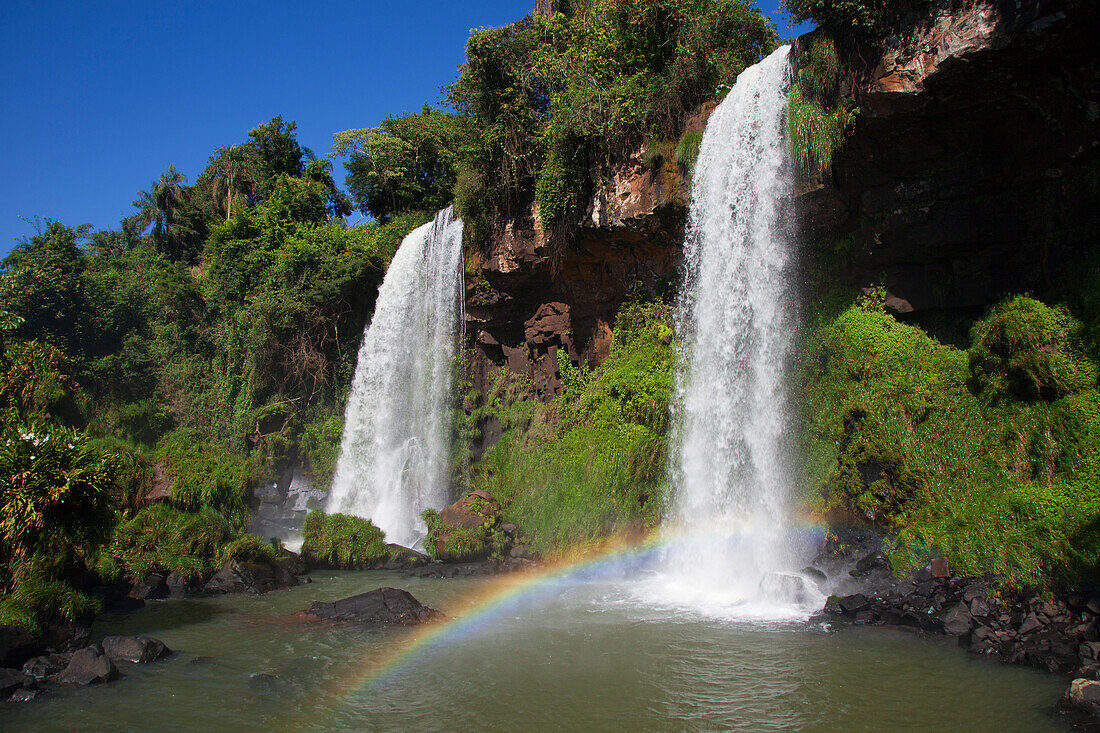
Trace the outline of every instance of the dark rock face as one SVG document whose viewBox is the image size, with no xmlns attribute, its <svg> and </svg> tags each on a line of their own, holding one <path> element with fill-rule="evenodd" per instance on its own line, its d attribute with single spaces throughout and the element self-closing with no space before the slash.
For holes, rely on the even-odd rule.
<svg viewBox="0 0 1100 733">
<path fill-rule="evenodd" d="M 258 505 L 247 530 L 266 539 L 277 538 L 285 541 L 300 535 L 305 519 L 311 509 L 320 508 L 326 496 L 326 492 L 313 488 L 312 476 L 305 470 L 293 468 L 282 472 L 276 480 L 261 486 L 253 492 Z"/>
<path fill-rule="evenodd" d="M 231 560 L 203 586 L 203 592 L 216 594 L 227 593 L 242 593 L 260 594 L 281 588 L 292 587 L 298 584 L 297 578 L 281 563 L 272 564 L 244 561 Z"/>
<path fill-rule="evenodd" d="M 382 565 L 383 569 L 392 570 L 405 570 L 426 565 L 431 562 L 430 557 L 424 553 L 392 543 L 387 543 L 388 556 Z"/>
<path fill-rule="evenodd" d="M 305 613 L 327 620 L 352 622 L 373 625 L 397 625 L 406 626 L 419 624 L 443 617 L 440 612 L 422 605 L 407 591 L 385 587 L 330 603 L 314 602 Z"/>
<path fill-rule="evenodd" d="M 821 181 L 805 183 L 801 198 L 805 242 L 845 253 L 837 262 L 843 282 L 860 287 L 884 281 L 897 313 L 978 312 L 1010 292 L 1031 292 L 1042 298 L 1072 277 L 1100 231 L 1100 194 L 1093 183 L 1100 168 L 1100 86 L 1096 73 L 1093 29 L 1100 26 L 1100 3 L 1077 0 L 1023 0 L 1014 3 L 981 1 L 938 16 L 934 23 L 902 33 L 876 58 L 861 50 L 845 62 L 856 81 L 840 91 L 861 113 L 847 142 L 836 154 L 831 173 Z"/>
<path fill-rule="evenodd" d="M 1079 678 L 1072 681 L 1071 685 L 1066 695 L 1067 702 L 1073 707 L 1096 717 L 1100 717 L 1100 682 L 1083 678 Z"/>
<path fill-rule="evenodd" d="M 148 663 L 166 657 L 173 652 L 160 640 L 144 636 L 110 636 L 103 639 L 102 646 L 107 656 L 113 661 L 117 662 L 122 661 L 134 663 Z"/>
<path fill-rule="evenodd" d="M 0 668 L 19 668 L 29 659 L 43 653 L 44 649 L 30 634 L 20 628 L 9 626 L 0 626 Z"/>
<path fill-rule="evenodd" d="M 144 607 L 145 603 L 142 599 L 132 597 L 126 589 L 110 586 L 96 586 L 91 589 L 90 594 L 100 599 L 103 605 L 104 611 L 112 612 L 133 610 Z"/>
<path fill-rule="evenodd" d="M 92 645 L 73 653 L 71 660 L 64 670 L 50 678 L 50 681 L 63 685 L 81 686 L 110 681 L 118 678 L 118 670 L 99 645 Z"/>
</svg>

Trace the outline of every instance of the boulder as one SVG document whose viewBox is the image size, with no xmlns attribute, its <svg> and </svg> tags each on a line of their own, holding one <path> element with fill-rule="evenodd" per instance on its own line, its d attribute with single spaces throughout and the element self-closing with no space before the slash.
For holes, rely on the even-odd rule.
<svg viewBox="0 0 1100 733">
<path fill-rule="evenodd" d="M 442 613 L 421 604 L 408 591 L 384 587 L 330 603 L 314 602 L 305 613 L 327 620 L 353 622 L 374 625 L 400 625 L 405 626 L 423 623 L 442 617 Z"/>
<path fill-rule="evenodd" d="M 151 573 L 148 577 L 134 584 L 129 595 L 133 598 L 142 600 L 159 599 L 167 598 L 170 594 L 170 590 L 166 582 L 167 573 Z"/>
<path fill-rule="evenodd" d="M 1079 678 L 1072 681 L 1066 696 L 1067 700 L 1073 707 L 1096 716 L 1100 716 L 1100 681 Z"/>
<path fill-rule="evenodd" d="M 171 654 L 171 650 L 160 640 L 144 636 L 110 636 L 103 639 L 102 646 L 104 651 L 111 660 L 116 662 L 123 661 L 134 663 L 148 663 L 162 658 Z"/>
<path fill-rule="evenodd" d="M 169 597 L 176 598 L 182 598 L 193 594 L 201 590 L 201 582 L 194 578 L 175 572 L 169 574 L 165 580 L 165 585 L 168 587 Z"/>
<path fill-rule="evenodd" d="M 16 669 L 6 668 L 0 668 L 0 700 L 6 699 L 19 690 L 29 687 L 33 684 L 33 679 Z"/>
<path fill-rule="evenodd" d="M 838 600 L 838 605 L 842 612 L 847 615 L 854 614 L 868 607 L 870 601 L 864 594 L 858 593 L 843 597 Z"/>
<path fill-rule="evenodd" d="M 212 594 L 237 593 L 261 594 L 274 590 L 298 585 L 297 578 L 282 565 L 231 559 L 203 586 L 203 592 Z"/>
<path fill-rule="evenodd" d="M 394 570 L 403 570 L 428 564 L 431 561 L 429 556 L 425 554 L 409 548 L 393 543 L 387 543 L 388 556 L 383 565 L 383 569 Z"/>
<path fill-rule="evenodd" d="M 499 502 L 490 494 L 483 490 L 477 490 L 440 510 L 440 518 L 444 524 L 454 527 L 462 527 L 468 529 L 473 529 L 496 522 L 500 516 L 501 508 Z"/>
<path fill-rule="evenodd" d="M 930 561 L 929 568 L 932 578 L 941 578 L 945 579 L 951 577 L 949 565 L 946 559 L 940 558 L 935 558 Z"/>
<path fill-rule="evenodd" d="M 11 626 L 0 626 L 0 667 L 7 668 L 19 668 L 29 659 L 43 653 L 44 649 L 30 634 L 22 629 Z"/>
<path fill-rule="evenodd" d="M 945 633 L 956 636 L 964 636 L 969 634 L 973 623 L 973 619 L 969 610 L 965 604 L 960 603 L 946 610 L 942 617 Z"/>
<path fill-rule="evenodd" d="M 52 653 L 31 658 L 22 667 L 23 673 L 36 680 L 43 680 L 62 671 L 71 661 L 72 654 Z"/>
<path fill-rule="evenodd" d="M 59 684 L 81 686 L 114 680 L 118 675 L 117 669 L 99 645 L 91 645 L 74 653 L 69 663 L 64 670 L 49 679 Z"/>
</svg>

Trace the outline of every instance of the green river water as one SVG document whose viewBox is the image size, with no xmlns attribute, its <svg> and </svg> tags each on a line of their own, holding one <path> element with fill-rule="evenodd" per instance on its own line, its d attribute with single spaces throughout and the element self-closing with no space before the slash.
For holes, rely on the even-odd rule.
<svg viewBox="0 0 1100 733">
<path fill-rule="evenodd" d="M 1056 731 L 1070 728 L 1052 709 L 1068 683 L 1065 678 L 974 657 L 945 641 L 885 630 L 802 623 L 763 624 L 714 620 L 637 603 L 626 584 L 581 581 L 528 593 L 487 613 L 476 614 L 475 599 L 492 578 L 422 579 L 375 572 L 317 574 L 312 584 L 257 597 L 233 596 L 150 603 L 144 610 L 97 620 L 95 636 L 144 633 L 164 640 L 176 653 L 165 661 L 124 670 L 124 678 L 101 687 L 50 693 L 32 703 L 8 704 L 0 712 L 0 729 L 26 731 L 548 731 L 552 730 L 695 731 Z M 332 600 L 386 585 L 407 589 L 423 602 L 465 620 L 434 633 L 421 629 L 367 629 L 309 622 L 293 615 L 314 600 Z M 416 649 L 375 675 L 384 661 L 412 644 Z M 416 645 L 428 633 L 434 640 Z"/>
</svg>

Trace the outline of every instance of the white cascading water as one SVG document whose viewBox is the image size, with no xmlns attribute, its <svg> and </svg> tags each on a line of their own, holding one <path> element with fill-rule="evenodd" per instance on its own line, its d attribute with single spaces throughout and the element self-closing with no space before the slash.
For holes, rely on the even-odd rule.
<svg viewBox="0 0 1100 733">
<path fill-rule="evenodd" d="M 402 241 L 379 290 L 373 318 L 365 332 L 346 410 L 341 451 L 326 509 L 370 519 L 386 533 L 387 540 L 407 546 L 417 545 L 427 531 L 419 515 L 427 508 L 439 508 L 447 504 L 451 451 L 451 439 L 448 415 L 453 393 L 454 361 L 458 352 L 463 318 L 462 224 L 449 208 L 438 213 L 434 221 L 413 231 Z"/>
<path fill-rule="evenodd" d="M 677 309 L 677 329 L 681 344 L 669 469 L 674 498 L 672 522 L 682 533 L 670 548 L 659 594 L 711 614 L 729 617 L 778 618 L 798 616 L 820 606 L 817 590 L 798 574 L 800 549 L 792 538 L 788 509 L 790 477 L 783 444 L 789 428 L 785 380 L 796 324 L 792 274 L 795 254 L 786 222 L 791 202 L 791 167 L 786 133 L 786 94 L 789 84 L 788 47 L 784 46 L 739 76 L 735 85 L 712 115 L 704 133 L 695 169 L 685 253 L 685 279 Z"/>
</svg>

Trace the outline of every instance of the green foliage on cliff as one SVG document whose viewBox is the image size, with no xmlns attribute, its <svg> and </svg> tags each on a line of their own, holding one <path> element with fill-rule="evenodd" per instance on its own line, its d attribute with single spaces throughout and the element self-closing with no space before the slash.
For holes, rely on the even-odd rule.
<svg viewBox="0 0 1100 733">
<path fill-rule="evenodd" d="M 788 98 L 788 126 L 793 158 L 797 166 L 804 172 L 825 171 L 831 166 L 833 155 L 843 142 L 847 130 L 856 117 L 858 110 L 850 110 L 837 100 L 839 61 L 834 41 L 829 35 L 819 32 L 812 37 L 807 49 L 801 55 L 797 82 L 792 85 Z"/>
<path fill-rule="evenodd" d="M 457 562 L 481 560 L 491 556 L 501 557 L 504 549 L 504 537 L 494 522 L 487 522 L 482 526 L 471 528 L 444 524 L 437 510 L 428 509 L 421 515 L 429 530 L 424 542 L 425 550 L 433 560 Z"/>
<path fill-rule="evenodd" d="M 567 223 L 611 160 L 651 138 L 677 137 L 685 114 L 715 95 L 719 84 L 732 82 L 738 73 L 773 48 L 778 38 L 771 23 L 749 3 L 737 0 L 595 0 L 576 4 L 548 16 L 532 16 L 505 27 L 476 31 L 467 43 L 467 58 L 458 80 L 449 89 L 449 102 L 469 122 L 472 138 L 459 164 L 455 191 L 459 211 L 476 239 L 517 216 L 524 216 L 532 199 L 537 200 L 544 224 Z"/>
<path fill-rule="evenodd" d="M 1077 326 L 1065 312 L 1026 298 L 1008 299 L 975 325 L 970 353 L 937 342 L 916 327 L 900 323 L 882 309 L 881 300 L 872 297 L 817 325 L 805 360 L 807 444 L 807 486 L 811 492 L 822 490 L 826 508 L 897 533 L 891 557 L 897 571 L 917 566 L 935 554 L 947 555 L 955 572 L 969 574 L 994 573 L 1004 584 L 1026 586 L 1095 578 L 1100 558 L 1100 493 L 1095 488 L 1100 480 L 1100 399 L 1091 365 L 1078 355 L 1071 371 L 1041 367 L 1033 372 L 1035 352 L 1051 356 Z M 1008 364 L 1023 355 L 1027 386 L 1034 387 L 1034 375 L 1073 374 L 1073 390 L 1047 394 L 1053 399 L 1038 399 L 1033 391 L 999 390 L 1004 381 L 974 383 L 972 357 L 992 349 Z M 1013 340 L 1003 334 L 1024 323 L 1030 336 Z"/>
<path fill-rule="evenodd" d="M 328 514 L 316 509 L 307 516 L 303 529 L 302 556 L 312 563 L 322 563 L 338 569 L 353 569 L 369 567 L 388 557 L 388 551 L 384 539 L 384 533 L 368 520 L 338 513 Z"/>
<path fill-rule="evenodd" d="M 937 0 L 783 0 L 783 6 L 795 22 L 812 21 L 819 26 L 830 30 L 878 40 L 897 30 L 906 16 L 924 17 L 937 4 Z"/>
<path fill-rule="evenodd" d="M 671 307 L 660 302 L 626 304 L 617 317 L 609 360 L 595 369 L 577 368 L 562 357 L 558 363 L 566 391 L 546 404 L 500 400 L 510 389 L 505 377 L 499 380 L 493 393 L 482 399 L 486 406 L 480 417 L 498 416 L 505 430 L 504 436 L 473 469 L 473 486 L 486 489 L 503 503 L 505 520 L 516 523 L 532 538 L 531 547 L 537 553 L 552 554 L 580 544 L 598 541 L 612 532 L 654 526 L 659 520 L 663 502 L 668 408 L 672 387 Z"/>
</svg>

